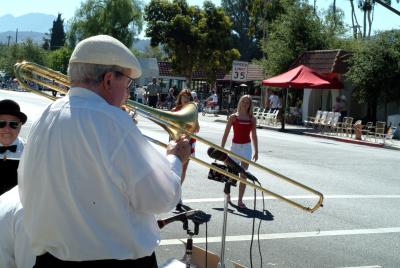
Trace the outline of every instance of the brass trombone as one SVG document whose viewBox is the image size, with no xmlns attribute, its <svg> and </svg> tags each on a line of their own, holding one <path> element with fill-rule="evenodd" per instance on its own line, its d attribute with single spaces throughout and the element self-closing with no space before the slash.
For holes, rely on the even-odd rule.
<svg viewBox="0 0 400 268">
<path fill-rule="evenodd" d="M 318 200 L 313 207 L 307 207 L 299 203 L 264 188 L 256 184 L 241 178 L 236 175 L 208 163 L 200 159 L 191 156 L 190 159 L 201 165 L 218 172 L 230 178 L 241 182 L 251 187 L 288 203 L 293 206 L 311 213 L 322 207 L 324 197 L 321 193 L 301 183 L 291 179 L 269 168 L 262 166 L 257 163 L 246 159 L 222 147 L 212 143 L 192 133 L 198 123 L 198 118 L 197 105 L 191 102 L 178 112 L 159 111 L 159 110 L 134 101 L 128 100 L 126 105 L 129 109 L 134 110 L 146 118 L 156 123 L 165 129 L 173 140 L 184 134 L 215 149 L 223 152 L 246 163 L 273 175 L 283 180 L 315 195 L 318 196 Z M 14 69 L 17 79 L 22 87 L 29 91 L 54 100 L 54 97 L 40 91 L 29 86 L 29 81 L 59 92 L 65 94 L 68 92 L 67 88 L 69 88 L 70 84 L 67 76 L 61 73 L 37 64 L 29 62 L 22 62 L 15 64 Z M 146 136 L 148 140 L 162 147 L 166 147 L 166 144 L 150 137 Z"/>
</svg>

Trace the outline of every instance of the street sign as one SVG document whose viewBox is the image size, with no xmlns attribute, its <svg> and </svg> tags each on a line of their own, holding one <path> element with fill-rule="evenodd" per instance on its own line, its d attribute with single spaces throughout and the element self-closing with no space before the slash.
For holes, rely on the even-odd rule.
<svg viewBox="0 0 400 268">
<path fill-rule="evenodd" d="M 246 82 L 247 80 L 248 62 L 240 61 L 233 61 L 232 66 L 232 75 L 231 77 L 232 81 L 242 81 Z"/>
</svg>

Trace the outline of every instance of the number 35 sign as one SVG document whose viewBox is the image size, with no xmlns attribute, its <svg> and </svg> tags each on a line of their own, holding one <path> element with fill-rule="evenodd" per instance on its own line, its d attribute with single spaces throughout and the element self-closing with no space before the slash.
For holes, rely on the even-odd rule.
<svg viewBox="0 0 400 268">
<path fill-rule="evenodd" d="M 248 62 L 240 61 L 233 61 L 232 66 L 232 81 L 247 81 Z"/>
</svg>

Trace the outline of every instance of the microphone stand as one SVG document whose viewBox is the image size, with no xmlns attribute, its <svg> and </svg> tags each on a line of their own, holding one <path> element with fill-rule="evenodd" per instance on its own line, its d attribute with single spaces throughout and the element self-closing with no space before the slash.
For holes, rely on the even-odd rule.
<svg viewBox="0 0 400 268">
<path fill-rule="evenodd" d="M 218 264 L 218 268 L 225 268 L 225 249 L 227 222 L 228 202 L 229 204 L 228 198 L 230 194 L 230 189 L 232 184 L 232 180 L 228 179 L 225 183 L 224 190 L 224 206 L 223 225 L 221 246 L 220 259 Z M 257 178 L 250 173 L 246 171 L 242 174 L 248 179 L 253 181 L 258 181 Z"/>
<path fill-rule="evenodd" d="M 221 246 L 220 259 L 218 264 L 218 268 L 224 268 L 225 266 L 225 250 L 226 232 L 227 222 L 228 202 L 229 204 L 228 197 L 229 199 L 231 184 L 232 186 L 231 180 L 229 180 L 225 182 L 224 191 L 224 206 L 223 225 Z"/>
</svg>

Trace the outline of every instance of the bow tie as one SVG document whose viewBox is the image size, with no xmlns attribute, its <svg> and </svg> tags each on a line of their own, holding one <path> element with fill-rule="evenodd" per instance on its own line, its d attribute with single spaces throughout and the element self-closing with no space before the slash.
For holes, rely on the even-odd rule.
<svg viewBox="0 0 400 268">
<path fill-rule="evenodd" d="M 13 145 L 9 146 L 0 146 L 0 153 L 2 154 L 6 152 L 8 149 L 11 152 L 16 152 L 17 146 L 18 145 Z"/>
</svg>

